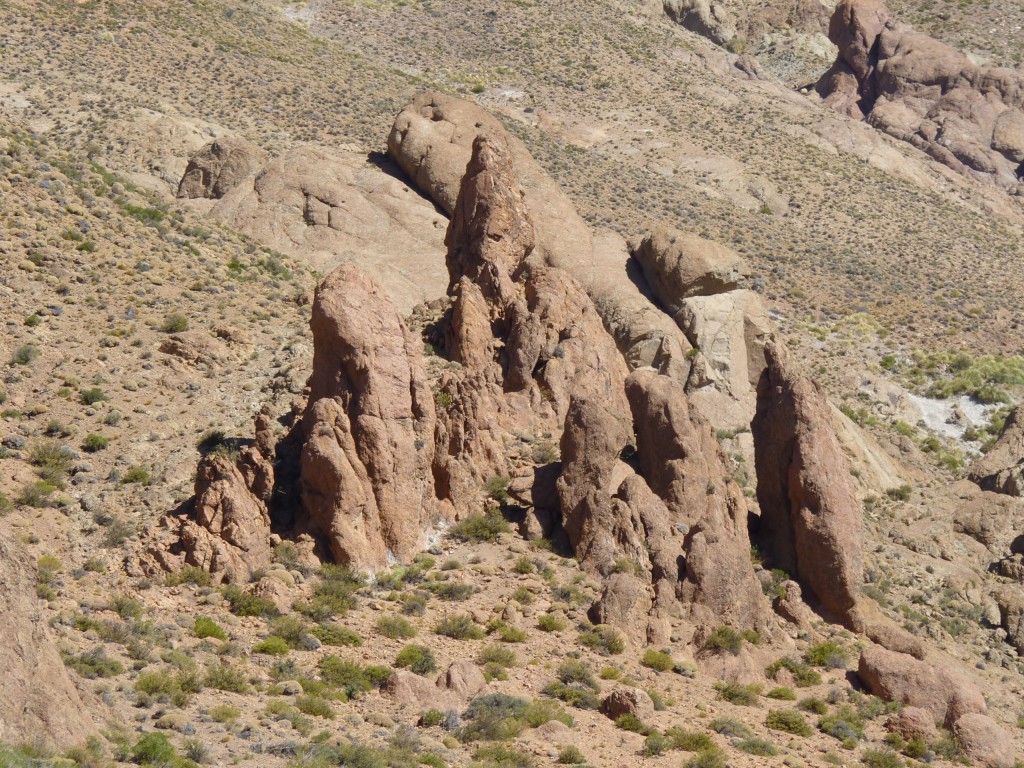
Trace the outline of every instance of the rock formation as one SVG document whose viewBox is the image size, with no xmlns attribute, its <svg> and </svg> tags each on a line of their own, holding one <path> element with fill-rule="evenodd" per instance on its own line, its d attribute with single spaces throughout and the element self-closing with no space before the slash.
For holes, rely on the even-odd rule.
<svg viewBox="0 0 1024 768">
<path fill-rule="evenodd" d="M 985 490 L 1015 496 L 1024 496 L 1024 409 L 1017 407 L 1008 415 L 998 440 L 989 452 L 972 466 L 968 473 L 968 478 Z"/>
<path fill-rule="evenodd" d="M 37 738 L 45 744 L 64 747 L 80 745 L 96 731 L 88 715 L 89 711 L 71 681 L 51 637 L 46 618 L 36 597 L 36 573 L 32 562 L 5 533 L 0 532 L 0 580 L 4 585 L 0 593 L 0 613 L 4 621 L 3 641 L 0 645 L 0 663 L 4 671 L 3 694 L 0 698 L 0 742 L 10 744 L 29 742 Z"/>
<path fill-rule="evenodd" d="M 205 198 L 220 199 L 237 186 L 265 160 L 266 154 L 259 148 L 244 139 L 225 136 L 207 144 L 191 158 L 178 187 L 177 198 Z"/>
<path fill-rule="evenodd" d="M 1024 159 L 1024 76 L 1019 70 L 980 67 L 950 47 L 893 19 L 881 0 L 841 0 L 830 21 L 829 38 L 840 48 L 835 64 L 820 79 L 816 88 L 829 106 L 852 117 L 863 118 L 884 132 L 910 143 L 955 170 L 985 176 L 1001 186 L 1016 189 Z"/>
<path fill-rule="evenodd" d="M 321 282 L 316 291 L 311 322 L 314 344 L 313 371 L 301 427 L 304 437 L 301 459 L 301 485 L 302 505 L 310 528 L 326 537 L 335 559 L 362 567 L 384 567 L 392 557 L 404 562 L 423 547 L 423 533 L 429 521 L 432 486 L 430 475 L 434 402 L 422 365 L 422 345 L 405 326 L 384 291 L 364 273 L 351 265 L 343 265 Z"/>
<path fill-rule="evenodd" d="M 765 350 L 768 365 L 757 388 L 757 411 L 753 424 L 758 499 L 760 506 L 759 538 L 773 565 L 795 575 L 821 607 L 847 625 L 859 628 L 857 606 L 863 575 L 863 522 L 860 507 L 853 492 L 849 467 L 831 424 L 830 409 L 823 391 L 817 385 L 792 370 L 781 347 L 769 343 Z"/>
<path fill-rule="evenodd" d="M 444 294 L 445 284 L 443 263 L 446 220 L 428 201 L 387 171 L 393 164 L 350 149 L 300 146 L 258 167 L 212 207 L 210 216 L 278 251 L 297 258 L 326 274 L 345 260 L 359 265 L 385 288 L 403 317 L 417 304 Z"/>
</svg>

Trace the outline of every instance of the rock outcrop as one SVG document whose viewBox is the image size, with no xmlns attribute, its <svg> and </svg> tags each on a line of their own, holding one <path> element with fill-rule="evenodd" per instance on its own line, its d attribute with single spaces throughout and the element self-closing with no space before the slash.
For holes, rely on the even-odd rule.
<svg viewBox="0 0 1024 768">
<path fill-rule="evenodd" d="M 773 565 L 797 577 L 809 594 L 824 610 L 852 628 L 860 628 L 857 606 L 863 575 L 863 518 L 853 491 L 849 467 L 831 424 L 830 408 L 824 393 L 816 384 L 793 371 L 786 359 L 784 350 L 772 343 L 765 348 L 768 365 L 758 386 L 756 415 L 752 423 L 757 481 L 757 494 L 762 512 L 757 535 Z"/>
<path fill-rule="evenodd" d="M 665 227 L 659 227 L 641 240 L 634 254 L 641 267 L 651 289 L 668 313 L 675 317 L 683 307 L 682 300 L 692 297 L 713 295 L 737 289 L 749 277 L 749 270 L 742 258 L 730 248 L 702 238 Z"/>
<path fill-rule="evenodd" d="M 308 402 L 302 418 L 301 491 L 303 509 L 311 529 L 326 537 L 335 559 L 361 567 L 383 568 L 392 557 L 405 562 L 422 547 L 433 495 L 431 471 L 434 402 L 422 364 L 422 345 L 406 327 L 383 289 L 363 272 L 350 265 L 343 265 L 321 282 L 316 291 L 311 321 L 314 345 L 313 373 L 310 380 Z"/>
<path fill-rule="evenodd" d="M 266 158 L 266 153 L 258 147 L 243 139 L 225 136 L 207 144 L 191 158 L 178 187 L 177 198 L 206 198 L 219 199 L 241 184 L 245 178 L 255 171 Z"/>
<path fill-rule="evenodd" d="M 365 151 L 302 145 L 256 168 L 210 209 L 210 216 L 274 249 L 302 261 L 326 274 L 344 261 L 356 264 L 384 287 L 403 317 L 417 304 L 443 295 L 446 283 L 443 240 L 447 222 L 434 206 L 393 175 L 397 170 L 390 161 L 367 157 Z"/>
<path fill-rule="evenodd" d="M 35 594 L 37 579 L 33 563 L 7 534 L 0 532 L 0 580 L 4 584 L 0 594 L 0 612 L 4 622 L 3 641 L 0 645 L 0 663 L 4 672 L 3 694 L 0 698 L 0 742 L 7 744 L 33 743 L 38 739 L 44 744 L 63 747 L 80 745 L 97 732 L 87 709 L 71 680 L 51 637 L 46 617 Z"/>
<path fill-rule="evenodd" d="M 997 441 L 990 451 L 970 468 L 967 477 L 985 490 L 1013 496 L 1024 496 L 1024 409 L 1017 407 L 1008 415 Z"/>
<path fill-rule="evenodd" d="M 862 118 L 886 133 L 910 143 L 955 170 L 988 178 L 1004 188 L 1016 188 L 1021 174 L 1020 164 L 1024 157 L 1024 76 L 1019 70 L 979 67 L 954 49 L 894 19 L 880 0 L 841 0 L 830 21 L 829 38 L 840 48 L 835 64 L 820 79 L 816 87 L 826 104 L 851 117 Z"/>
</svg>

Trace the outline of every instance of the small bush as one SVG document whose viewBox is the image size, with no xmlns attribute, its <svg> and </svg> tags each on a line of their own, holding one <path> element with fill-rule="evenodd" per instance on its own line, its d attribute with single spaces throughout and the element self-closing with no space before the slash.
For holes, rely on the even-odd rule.
<svg viewBox="0 0 1024 768">
<path fill-rule="evenodd" d="M 846 705 L 834 712 L 824 716 L 819 721 L 818 726 L 821 731 L 839 740 L 848 748 L 852 748 L 860 740 L 864 738 L 864 720 L 853 707 Z"/>
<path fill-rule="evenodd" d="M 807 662 L 812 665 L 829 669 L 846 669 L 850 661 L 849 653 L 838 643 L 832 640 L 827 640 L 815 644 L 809 647 L 805 655 Z"/>
<path fill-rule="evenodd" d="M 572 745 L 561 747 L 557 757 L 557 763 L 564 765 L 577 765 L 585 762 L 585 758 L 582 752 L 576 747 Z"/>
<path fill-rule="evenodd" d="M 150 485 L 152 481 L 151 473 L 143 467 L 139 466 L 131 466 L 121 475 L 121 484 L 133 484 Z"/>
<path fill-rule="evenodd" d="M 320 659 L 318 666 L 322 680 L 328 684 L 343 691 L 350 698 L 354 698 L 373 689 L 376 685 L 376 676 L 370 668 L 363 668 L 358 664 L 329 655 Z"/>
<path fill-rule="evenodd" d="M 189 326 L 188 318 L 184 315 L 180 313 L 173 313 L 166 316 L 159 329 L 165 333 L 180 333 L 188 330 Z"/>
<path fill-rule="evenodd" d="M 394 663 L 396 667 L 407 668 L 418 675 L 427 675 L 437 670 L 436 661 L 430 649 L 424 645 L 406 645 L 397 655 Z"/>
<path fill-rule="evenodd" d="M 902 760 L 895 752 L 890 749 L 880 748 L 881 749 L 872 748 L 865 749 L 861 756 L 861 762 L 868 768 L 901 768 L 905 765 Z"/>
<path fill-rule="evenodd" d="M 320 623 L 336 616 L 343 616 L 357 604 L 357 592 L 364 584 L 365 580 L 363 576 L 353 571 L 346 565 L 326 564 L 319 569 L 320 580 L 314 589 L 313 595 L 309 601 L 298 606 L 299 610 Z"/>
<path fill-rule="evenodd" d="M 684 768 L 726 768 L 727 763 L 722 750 L 717 748 L 702 751 L 697 753 L 684 764 Z"/>
<path fill-rule="evenodd" d="M 476 640 L 484 637 L 484 630 L 474 623 L 471 617 L 465 614 L 456 614 L 445 617 L 438 622 L 434 629 L 436 634 L 460 640 Z"/>
<path fill-rule="evenodd" d="M 550 721 L 558 721 L 572 728 L 573 722 L 573 717 L 554 701 L 541 699 L 530 702 L 523 712 L 522 718 L 529 727 L 536 728 Z"/>
<path fill-rule="evenodd" d="M 672 658 L 669 654 L 652 649 L 648 649 L 644 653 L 640 663 L 644 666 L 659 672 L 666 672 L 674 669 L 675 664 Z"/>
<path fill-rule="evenodd" d="M 788 657 L 784 657 L 775 661 L 766 668 L 765 672 L 768 678 L 772 678 L 781 669 L 785 669 L 793 674 L 797 687 L 811 687 L 821 684 L 821 677 L 819 673 L 803 662 Z"/>
<path fill-rule="evenodd" d="M 620 729 L 641 734 L 646 736 L 652 733 L 653 729 L 644 723 L 636 716 L 627 712 L 615 720 L 615 725 Z"/>
<path fill-rule="evenodd" d="M 539 617 L 537 625 L 540 630 L 546 632 L 555 632 L 564 630 L 567 626 L 567 622 L 561 614 L 557 613 L 548 613 Z"/>
<path fill-rule="evenodd" d="M 307 715 L 321 717 L 327 719 L 335 719 L 335 713 L 329 702 L 319 697 L 310 695 L 305 695 L 298 698 L 295 704 L 296 708 L 302 713 Z"/>
<path fill-rule="evenodd" d="M 584 645 L 604 655 L 614 655 L 622 653 L 625 648 L 625 642 L 621 634 L 611 626 L 605 625 L 598 625 L 580 634 L 579 641 Z"/>
<path fill-rule="evenodd" d="M 173 763 L 176 758 L 175 750 L 167 736 L 160 733 L 149 733 L 141 736 L 132 749 L 131 755 L 133 762 L 143 765 L 164 765 Z"/>
<path fill-rule="evenodd" d="M 362 645 L 362 640 L 357 632 L 349 628 L 335 625 L 318 625 L 311 630 L 310 634 L 317 639 L 324 645 L 329 646 L 343 646 L 356 647 Z"/>
<path fill-rule="evenodd" d="M 211 578 L 208 572 L 200 568 L 193 566 L 185 566 L 179 571 L 168 575 L 165 580 L 165 584 L 170 587 L 177 586 L 184 583 L 191 583 L 201 587 L 209 587 L 211 584 Z"/>
<path fill-rule="evenodd" d="M 498 627 L 498 634 L 500 641 L 508 643 L 520 643 L 525 642 L 528 638 L 527 632 L 521 628 L 506 624 Z"/>
<path fill-rule="evenodd" d="M 474 753 L 474 761 L 470 768 L 532 768 L 536 764 L 531 756 L 525 752 L 498 744 L 479 747 Z"/>
<path fill-rule="evenodd" d="M 482 665 L 496 665 L 505 668 L 516 666 L 517 661 L 515 652 L 503 646 L 496 644 L 491 644 L 483 648 L 477 658 L 478 663 Z"/>
<path fill-rule="evenodd" d="M 204 683 L 209 687 L 229 692 L 244 693 L 249 690 L 249 684 L 243 671 L 222 661 L 221 663 L 211 663 L 207 668 L 207 675 Z"/>
<path fill-rule="evenodd" d="M 81 402 L 85 405 L 90 406 L 108 399 L 106 394 L 100 389 L 96 387 L 83 390 L 80 393 Z"/>
<path fill-rule="evenodd" d="M 229 705 L 218 705 L 213 707 L 209 711 L 210 717 L 217 722 L 222 723 L 229 723 L 239 718 L 241 714 L 241 710 L 236 707 Z"/>
<path fill-rule="evenodd" d="M 114 677 L 121 674 L 124 670 L 123 665 L 115 659 L 109 658 L 102 646 L 92 650 L 76 656 L 66 654 L 63 658 L 64 664 L 75 671 L 83 677 L 89 679 Z"/>
<path fill-rule="evenodd" d="M 44 508 L 49 502 L 50 497 L 57 490 L 57 486 L 45 480 L 36 480 L 38 481 L 26 483 L 23 487 L 18 499 L 19 503 L 25 506 L 36 508 Z"/>
<path fill-rule="evenodd" d="M 400 616 L 392 614 L 380 617 L 376 624 L 377 631 L 382 635 L 390 639 L 408 639 L 416 636 L 417 632 L 414 626 L 407 620 Z"/>
<path fill-rule="evenodd" d="M 445 581 L 441 582 L 434 582 L 427 587 L 437 598 L 448 602 L 465 601 L 476 592 L 475 586 L 462 582 Z"/>
<path fill-rule="evenodd" d="M 105 449 L 109 444 L 109 438 L 97 434 L 89 433 L 83 441 L 82 447 L 86 452 L 93 453 Z"/>
<path fill-rule="evenodd" d="M 738 749 L 749 754 L 757 756 L 774 756 L 779 754 L 779 750 L 768 740 L 756 737 L 739 740 L 735 745 Z"/>
<path fill-rule="evenodd" d="M 589 710 L 597 710 L 600 706 L 601 702 L 600 698 L 595 691 L 581 684 L 566 684 L 558 681 L 554 681 L 543 688 L 544 695 L 552 696 L 575 708 Z"/>
<path fill-rule="evenodd" d="M 558 680 L 565 684 L 576 684 L 584 686 L 596 692 L 600 690 L 600 687 L 594 678 L 593 674 L 589 667 L 583 662 L 573 659 L 569 659 L 559 665 L 557 672 Z"/>
<path fill-rule="evenodd" d="M 208 617 L 200 616 L 195 619 L 193 632 L 196 638 L 214 638 L 222 641 L 227 640 L 227 636 L 224 630 L 214 621 Z"/>
<path fill-rule="evenodd" d="M 236 585 L 229 585 L 224 592 L 224 597 L 229 601 L 231 613 L 240 616 L 272 616 L 277 614 L 277 608 L 271 600 L 253 595 L 243 590 Z"/>
<path fill-rule="evenodd" d="M 671 742 L 665 735 L 655 730 L 646 737 L 643 752 L 644 756 L 656 756 L 662 754 L 671 748 Z"/>
<path fill-rule="evenodd" d="M 728 626 L 719 626 L 714 629 L 705 641 L 703 645 L 704 649 L 716 653 L 730 653 L 734 655 L 738 654 L 743 645 L 744 639 L 742 634 L 733 628 Z"/>
<path fill-rule="evenodd" d="M 270 636 L 257 643 L 253 648 L 253 652 L 260 654 L 280 656 L 287 655 L 290 649 L 288 643 L 282 638 L 274 636 Z"/>
<path fill-rule="evenodd" d="M 795 710 L 773 710 L 769 714 L 766 720 L 765 726 L 772 730 L 780 731 L 803 737 L 811 735 L 813 731 L 803 716 Z"/>
<path fill-rule="evenodd" d="M 714 685 L 715 690 L 718 692 L 719 698 L 730 703 L 743 706 L 758 706 L 762 687 L 757 684 L 743 684 L 731 681 L 729 682 L 719 682 Z"/>
<path fill-rule="evenodd" d="M 712 730 L 727 737 L 743 739 L 751 738 L 753 734 L 749 727 L 740 721 L 729 717 L 720 717 L 712 721 L 711 726 Z"/>
<path fill-rule="evenodd" d="M 457 523 L 449 529 L 448 535 L 457 540 L 465 542 L 494 542 L 500 534 L 509 531 L 509 524 L 500 514 L 494 512 L 482 515 L 472 515 Z"/>
<path fill-rule="evenodd" d="M 809 697 L 799 701 L 798 706 L 799 709 L 815 714 L 822 715 L 826 714 L 828 710 L 828 705 L 821 700 L 815 697 Z"/>
<path fill-rule="evenodd" d="M 797 697 L 795 693 L 791 688 L 785 687 L 777 687 L 768 691 L 765 695 L 768 698 L 779 700 L 791 701 L 795 701 Z"/>
<path fill-rule="evenodd" d="M 39 349 L 31 345 L 22 345 L 15 349 L 11 357 L 11 363 L 15 365 L 30 365 L 40 354 Z"/>
<path fill-rule="evenodd" d="M 669 741 L 672 748 L 692 752 L 698 752 L 707 750 L 716 749 L 716 745 L 709 735 L 696 731 L 688 731 L 678 727 L 672 727 L 665 731 L 665 736 Z"/>
<path fill-rule="evenodd" d="M 464 742 L 483 740 L 492 741 L 500 741 L 513 738 L 523 731 L 526 725 L 524 717 L 529 704 L 529 700 L 500 693 L 492 693 L 476 697 L 470 704 L 464 715 L 468 723 L 457 732 L 458 738 Z"/>
</svg>

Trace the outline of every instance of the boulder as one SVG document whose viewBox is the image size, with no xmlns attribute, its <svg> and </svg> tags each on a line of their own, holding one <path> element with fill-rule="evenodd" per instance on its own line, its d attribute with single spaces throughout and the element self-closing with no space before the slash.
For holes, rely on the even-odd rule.
<svg viewBox="0 0 1024 768">
<path fill-rule="evenodd" d="M 934 723 L 934 716 L 927 710 L 919 707 L 907 706 L 892 716 L 886 721 L 885 726 L 887 731 L 898 734 L 905 739 L 919 738 L 928 743 L 932 742 L 938 735 L 938 731 Z"/>
<path fill-rule="evenodd" d="M 1008 735 L 996 722 L 986 715 L 975 713 L 967 713 L 953 724 L 953 732 L 968 758 L 985 768 L 1013 768 L 1016 761 L 1013 744 Z"/>
<path fill-rule="evenodd" d="M 4 692 L 0 699 L 0 742 L 7 744 L 34 743 L 37 739 L 52 746 L 67 747 L 80 745 L 97 732 L 89 714 L 97 709 L 85 703 L 72 682 L 50 634 L 47 618 L 36 595 L 37 574 L 30 558 L 5 532 L 0 531 L 0 579 L 4 586 L 0 593 L 0 613 L 4 621 L 3 641 L 0 645 L 0 661 L 5 675 Z"/>
<path fill-rule="evenodd" d="M 667 312 L 674 317 L 682 308 L 682 300 L 689 297 L 714 295 L 737 289 L 750 273 L 741 256 L 728 247 L 663 226 L 644 237 L 634 252 L 634 257 L 641 266 L 648 285 Z"/>
<path fill-rule="evenodd" d="M 765 349 L 768 366 L 757 387 L 757 413 L 752 423 L 757 481 L 757 496 L 762 511 L 757 533 L 772 564 L 795 576 L 821 607 L 852 628 L 860 628 L 857 607 L 863 576 L 863 521 L 859 503 L 854 495 L 849 467 L 831 423 L 830 408 L 822 388 L 793 370 L 782 348 L 770 342 Z"/>
<path fill-rule="evenodd" d="M 968 478 L 987 491 L 1014 496 L 1024 496 L 1024 409 L 1018 407 L 1013 409 L 1007 417 L 998 439 L 990 451 L 972 465 L 968 473 Z"/>
<path fill-rule="evenodd" d="M 609 718 L 615 720 L 624 715 L 631 715 L 646 722 L 654 715 L 654 705 L 650 696 L 640 688 L 628 687 L 617 687 L 601 702 L 600 712 Z"/>
<path fill-rule="evenodd" d="M 231 190 L 242 183 L 245 178 L 256 170 L 266 157 L 266 153 L 260 148 L 241 138 L 225 136 L 205 145 L 190 160 L 178 187 L 177 198 L 222 198 Z"/>
<path fill-rule="evenodd" d="M 405 562 L 422 548 L 433 492 L 431 469 L 434 402 L 423 366 L 422 344 L 405 326 L 382 287 L 353 265 L 343 265 L 326 277 L 316 288 L 311 321 L 314 351 L 308 401 L 302 418 L 301 487 L 302 505 L 309 527 L 325 536 L 336 560 L 365 568 L 386 567 L 391 556 Z"/>
<path fill-rule="evenodd" d="M 593 623 L 613 626 L 626 634 L 632 640 L 642 646 L 648 641 L 648 618 L 653 606 L 652 589 L 649 579 L 643 581 L 635 575 L 626 573 L 614 573 L 605 580 L 601 595 L 590 608 L 588 615 Z"/>
<path fill-rule="evenodd" d="M 719 45 L 725 45 L 733 41 L 737 34 L 736 20 L 720 0 L 663 0 L 664 11 L 674 22 L 693 32 L 706 38 Z"/>
<path fill-rule="evenodd" d="M 1001 624 L 1006 633 L 1006 641 L 1014 647 L 1020 655 L 1024 655 L 1024 599 L 1012 590 L 1005 590 L 999 597 L 998 601 Z"/>
<path fill-rule="evenodd" d="M 895 701 L 927 711 L 935 721 L 942 722 L 948 729 L 967 713 L 985 713 L 986 705 L 980 690 L 965 674 L 949 666 L 938 667 L 905 654 L 886 650 L 870 644 L 861 653 L 857 672 L 858 676 L 870 692 L 888 701 Z"/>
<path fill-rule="evenodd" d="M 457 660 L 450 665 L 439 677 L 436 682 L 437 686 L 450 692 L 461 701 L 468 701 L 478 694 L 486 685 L 486 681 L 480 668 L 476 665 L 466 660 Z"/>
</svg>

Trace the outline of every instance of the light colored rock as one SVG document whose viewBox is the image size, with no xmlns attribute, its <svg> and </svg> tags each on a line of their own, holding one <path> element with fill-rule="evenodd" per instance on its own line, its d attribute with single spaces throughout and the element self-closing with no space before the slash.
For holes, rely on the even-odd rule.
<svg viewBox="0 0 1024 768">
<path fill-rule="evenodd" d="M 897 713 L 893 715 L 886 721 L 885 726 L 889 732 L 898 734 L 906 739 L 919 738 L 929 743 L 939 735 L 934 723 L 934 716 L 928 710 L 912 706 L 907 706 Z"/>
<path fill-rule="evenodd" d="M 602 702 L 600 706 L 601 713 L 614 721 L 625 714 L 633 715 L 646 723 L 654 714 L 654 703 L 648 694 L 640 688 L 626 687 L 618 687 L 611 692 Z"/>
<path fill-rule="evenodd" d="M 974 463 L 968 473 L 968 478 L 985 490 L 1015 496 L 1024 496 L 1024 409 L 1017 407 L 1008 415 L 997 442 L 987 454 Z"/>
<path fill-rule="evenodd" d="M 437 686 L 446 690 L 462 701 L 468 701 L 478 694 L 486 685 L 486 681 L 479 667 L 475 664 L 464 659 L 460 659 L 452 663 L 439 677 L 436 682 Z"/>
<path fill-rule="evenodd" d="M 223 136 L 205 146 L 191 158 L 178 187 L 177 198 L 222 198 L 232 189 L 236 187 L 266 159 L 266 152 L 242 138 Z"/>
<path fill-rule="evenodd" d="M 1008 735 L 994 720 L 986 715 L 975 713 L 967 713 L 953 724 L 953 732 L 963 748 L 968 758 L 985 768 L 1012 768 L 1015 764 L 1015 753 L 1013 744 Z"/>
</svg>

